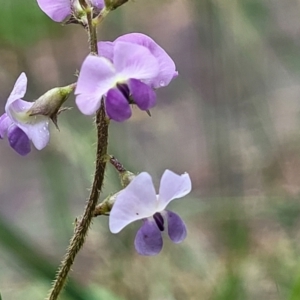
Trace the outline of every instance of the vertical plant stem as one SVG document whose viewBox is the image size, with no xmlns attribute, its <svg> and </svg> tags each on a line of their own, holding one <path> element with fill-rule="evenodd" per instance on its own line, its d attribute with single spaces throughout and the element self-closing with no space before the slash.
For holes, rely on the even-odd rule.
<svg viewBox="0 0 300 300">
<path fill-rule="evenodd" d="M 94 178 L 89 198 L 82 217 L 78 222 L 73 236 L 71 240 L 65 256 L 58 270 L 56 278 L 50 291 L 48 299 L 51 300 L 57 300 L 63 288 L 76 256 L 83 245 L 92 219 L 94 215 L 94 211 L 98 201 L 103 184 L 106 165 L 106 160 L 108 141 L 108 134 L 109 120 L 106 115 L 103 99 L 102 99 L 100 108 L 96 114 L 97 144 L 96 162 Z M 91 54 L 98 54 L 97 45 L 96 25 L 93 25 L 91 12 L 87 14 L 88 20 L 89 46 Z"/>
</svg>

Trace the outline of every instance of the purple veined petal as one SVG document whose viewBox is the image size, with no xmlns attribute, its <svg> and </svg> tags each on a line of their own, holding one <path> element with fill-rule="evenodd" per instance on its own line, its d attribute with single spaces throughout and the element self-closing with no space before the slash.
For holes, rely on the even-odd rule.
<svg viewBox="0 0 300 300">
<path fill-rule="evenodd" d="M 137 251 L 140 255 L 142 255 L 151 256 L 156 255 L 161 251 L 163 244 L 162 236 L 160 231 L 154 221 L 150 220 L 145 220 L 143 225 L 142 226 L 138 231 L 135 238 L 134 244 Z"/>
<path fill-rule="evenodd" d="M 169 211 L 165 211 L 167 219 L 168 225 L 168 234 L 171 240 L 175 243 L 179 243 L 183 241 L 186 237 L 187 233 L 186 226 L 182 219 L 176 213 Z"/>
<path fill-rule="evenodd" d="M 148 49 L 142 46 L 124 42 L 116 42 L 114 48 L 114 55 L 113 62 L 118 74 L 118 78 L 125 80 L 132 78 L 142 80 L 146 83 L 151 80 L 158 75 L 159 67 L 156 58 L 152 55 Z"/>
<path fill-rule="evenodd" d="M 173 78 L 177 77 L 178 73 L 176 70 L 175 63 L 162 47 L 161 47 L 152 39 L 146 35 L 139 33 L 131 33 L 121 36 L 116 39 L 115 43 L 119 41 L 128 42 L 135 44 L 141 45 L 147 48 L 154 55 L 158 62 L 159 66 L 159 71 L 156 77 L 152 79 L 151 84 L 152 88 L 157 88 L 167 86 Z"/>
<path fill-rule="evenodd" d="M 56 22 L 61 22 L 72 13 L 71 8 L 71 0 L 37 0 L 39 6 L 42 11 L 46 14 L 53 20 Z"/>
<path fill-rule="evenodd" d="M 6 103 L 5 108 L 6 113 L 8 109 L 11 104 L 15 101 L 21 98 L 25 95 L 27 87 L 27 78 L 25 72 L 21 73 L 17 80 L 11 93 Z"/>
<path fill-rule="evenodd" d="M 15 125 L 13 125 L 8 128 L 7 135 L 10 146 L 19 154 L 23 156 L 27 155 L 30 151 L 31 150 L 29 138 L 27 136 L 20 128 Z"/>
<path fill-rule="evenodd" d="M 156 94 L 154 90 L 146 84 L 136 79 L 131 79 L 128 81 L 128 85 L 133 99 L 137 106 L 142 110 L 147 110 L 155 106 L 156 102 Z"/>
<path fill-rule="evenodd" d="M 159 206 L 158 210 L 160 211 L 165 209 L 169 202 L 175 199 L 183 197 L 188 194 L 191 190 L 191 181 L 189 176 L 187 173 L 180 175 L 178 175 L 173 172 L 169 170 L 166 170 L 162 176 L 160 183 L 159 194 Z"/>
<path fill-rule="evenodd" d="M 151 176 L 147 172 L 142 172 L 134 178 L 132 182 L 123 190 L 119 194 L 116 199 L 116 201 L 110 213 L 109 222 L 109 228 L 112 233 L 117 233 L 123 229 L 124 227 L 133 222 L 140 219 L 144 219 L 152 216 L 156 211 L 157 199 Z"/>
<path fill-rule="evenodd" d="M 41 150 L 42 149 L 49 143 L 50 135 L 48 127 L 49 123 L 49 119 L 47 117 L 41 116 L 34 116 L 30 117 L 33 123 L 29 123 L 23 124 L 18 125 L 26 134 L 28 137 L 32 142 L 37 150 Z"/>
<path fill-rule="evenodd" d="M 112 62 L 113 62 L 114 50 L 114 43 L 112 42 L 98 42 L 97 47 L 98 45 L 98 49 L 99 55 L 100 57 L 104 57 L 108 59 Z"/>
<path fill-rule="evenodd" d="M 116 88 L 114 88 L 109 90 L 107 94 L 105 103 L 106 107 L 106 112 L 109 118 L 114 120 L 118 122 L 121 122 L 127 120 L 131 115 L 131 109 L 127 99 L 124 96 L 120 90 Z"/>
<path fill-rule="evenodd" d="M 89 55 L 85 60 L 82 65 L 79 76 L 75 92 L 76 98 L 76 103 L 79 109 L 83 114 L 90 115 L 95 113 L 100 106 L 101 98 L 102 100 L 103 95 L 107 93 L 109 89 L 114 86 L 116 81 L 115 72 L 114 68 L 111 62 L 105 58 L 93 56 Z"/>
<path fill-rule="evenodd" d="M 8 116 L 5 112 L 0 118 L 0 137 L 2 140 L 5 136 L 9 127 L 13 124 L 13 122 Z"/>
</svg>

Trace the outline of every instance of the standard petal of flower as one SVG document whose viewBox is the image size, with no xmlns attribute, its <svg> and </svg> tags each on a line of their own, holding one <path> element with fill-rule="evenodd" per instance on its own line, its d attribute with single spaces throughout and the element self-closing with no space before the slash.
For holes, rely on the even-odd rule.
<svg viewBox="0 0 300 300">
<path fill-rule="evenodd" d="M 147 83 L 157 76 L 159 70 L 159 66 L 156 58 L 152 55 L 148 49 L 142 46 L 124 42 L 116 42 L 114 48 L 114 55 L 113 62 L 115 66 L 118 73 L 118 78 L 125 80 L 132 78 L 142 80 Z"/>
<path fill-rule="evenodd" d="M 106 112 L 109 118 L 110 118 L 118 122 L 120 122 L 124 121 L 129 118 L 130 118 L 131 114 L 131 110 L 128 101 L 124 96 L 120 90 L 116 88 L 114 88 L 109 90 L 107 94 L 105 103 L 106 107 Z"/>
<path fill-rule="evenodd" d="M 137 106 L 142 110 L 147 110 L 155 106 L 156 102 L 156 94 L 153 89 L 144 83 L 139 80 L 133 79 L 128 80 L 128 85 L 133 99 Z"/>
<path fill-rule="evenodd" d="M 10 146 L 18 153 L 23 156 L 27 155 L 30 151 L 31 150 L 29 138 L 27 136 L 20 128 L 14 125 L 8 128 L 7 135 Z"/>
<path fill-rule="evenodd" d="M 62 22 L 67 16 L 71 15 L 71 0 L 37 0 L 38 4 L 42 11 L 46 14 L 53 20 L 57 22 Z"/>
<path fill-rule="evenodd" d="M 166 211 L 168 226 L 168 234 L 171 240 L 175 243 L 179 243 L 183 241 L 186 238 L 187 232 L 185 224 L 181 218 L 176 214 L 175 213 L 170 211 Z"/>
<path fill-rule="evenodd" d="M 112 233 L 117 233 L 123 229 L 127 225 L 137 220 L 147 218 L 151 216 L 156 212 L 157 200 L 156 195 L 151 176 L 147 172 L 142 172 L 134 178 L 132 182 L 123 190 L 119 194 L 116 199 L 116 201 L 110 213 L 109 222 L 109 228 Z"/>
<path fill-rule="evenodd" d="M 109 89 L 113 87 L 115 83 L 115 71 L 113 66 L 110 61 L 105 58 L 93 56 L 89 55 L 85 60 L 82 65 L 79 76 L 75 93 L 77 95 L 76 99 L 76 103 L 81 112 L 88 115 L 94 114 L 100 106 L 101 99 L 103 95 L 107 93 Z"/>
<path fill-rule="evenodd" d="M 100 57 L 104 57 L 108 59 L 112 62 L 113 62 L 114 50 L 114 43 L 112 42 L 98 42 L 97 47 L 98 45 L 98 49 L 99 55 Z"/>
<path fill-rule="evenodd" d="M 151 86 L 154 88 L 158 88 L 163 86 L 167 86 L 173 78 L 174 78 L 179 74 L 176 70 L 175 64 L 174 62 L 162 47 L 159 46 L 156 42 L 146 35 L 139 33 L 132 33 L 121 36 L 115 42 L 121 41 L 128 42 L 136 44 L 141 45 L 149 49 L 151 53 L 155 56 L 159 64 L 159 71 L 157 75 L 151 82 Z"/>
<path fill-rule="evenodd" d="M 166 170 L 163 175 L 161 179 L 159 191 L 159 211 L 164 210 L 168 203 L 174 199 L 183 197 L 184 196 L 188 194 L 191 190 L 191 181 L 189 176 L 187 173 L 180 175 L 178 175 L 169 170 Z"/>
<path fill-rule="evenodd" d="M 161 251 L 163 244 L 162 236 L 160 231 L 154 221 L 145 220 L 143 225 L 142 226 L 138 231 L 136 235 L 134 243 L 136 248 L 137 252 L 141 255 L 151 256 L 156 255 Z"/>
<path fill-rule="evenodd" d="M 6 112 L 11 104 L 16 100 L 21 98 L 25 95 L 27 87 L 27 78 L 25 73 L 21 73 L 21 74 L 18 78 L 10 95 L 6 103 L 5 108 Z"/>
<path fill-rule="evenodd" d="M 10 119 L 6 113 L 4 113 L 0 118 L 0 137 L 2 140 L 5 136 L 9 127 L 13 124 L 12 120 Z"/>
</svg>

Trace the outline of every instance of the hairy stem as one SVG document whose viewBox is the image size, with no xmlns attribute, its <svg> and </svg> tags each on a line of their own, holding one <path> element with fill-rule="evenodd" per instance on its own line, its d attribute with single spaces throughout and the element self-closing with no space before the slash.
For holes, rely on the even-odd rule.
<svg viewBox="0 0 300 300">
<path fill-rule="evenodd" d="M 96 24 L 93 23 L 92 13 L 91 9 L 89 12 L 87 12 L 88 31 L 89 41 L 89 49 L 91 54 L 98 55 L 97 37 L 97 29 Z"/>
<path fill-rule="evenodd" d="M 71 240 L 65 256 L 60 266 L 48 298 L 50 300 L 57 300 L 66 282 L 67 278 L 77 254 L 83 245 L 85 241 L 89 227 L 90 226 L 103 184 L 107 158 L 108 134 L 109 119 L 106 116 L 105 108 L 103 100 L 102 100 L 100 109 L 97 111 L 96 118 L 97 140 L 96 166 L 95 171 L 94 178 L 89 198 L 82 217 L 77 223 L 74 234 Z M 91 54 L 97 54 L 97 40 L 96 29 L 92 22 L 92 15 L 88 13 L 88 21 L 89 45 Z"/>
</svg>

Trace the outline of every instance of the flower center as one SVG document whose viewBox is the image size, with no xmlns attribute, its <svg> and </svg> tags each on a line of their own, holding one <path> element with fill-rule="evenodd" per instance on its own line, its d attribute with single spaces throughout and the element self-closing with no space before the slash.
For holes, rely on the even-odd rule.
<svg viewBox="0 0 300 300">
<path fill-rule="evenodd" d="M 157 212 L 157 213 L 154 214 L 153 217 L 160 231 L 164 231 L 164 220 L 161 214 Z"/>
</svg>

